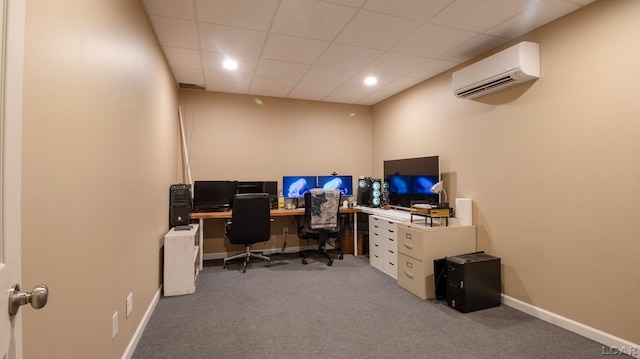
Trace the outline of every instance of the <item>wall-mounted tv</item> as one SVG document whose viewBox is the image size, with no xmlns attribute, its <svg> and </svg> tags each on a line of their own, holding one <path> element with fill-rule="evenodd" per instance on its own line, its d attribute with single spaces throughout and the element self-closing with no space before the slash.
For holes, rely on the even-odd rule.
<svg viewBox="0 0 640 359">
<path fill-rule="evenodd" d="M 317 176 L 317 185 L 319 188 L 334 189 L 339 189 L 342 197 L 349 197 L 353 196 L 353 176 L 349 175 L 348 176 L 345 175 Z"/>
<path fill-rule="evenodd" d="M 384 178 L 389 187 L 389 205 L 394 207 L 407 208 L 411 207 L 411 202 L 417 202 L 437 204 L 439 201 L 439 195 L 429 192 L 432 185 L 440 181 L 439 156 L 424 157 L 403 159 L 390 160 L 384 161 Z"/>
<path fill-rule="evenodd" d="M 309 192 L 313 188 L 317 186 L 317 176 L 283 176 L 283 194 L 285 198 L 290 199 L 299 199 L 304 198 L 304 193 Z"/>
</svg>

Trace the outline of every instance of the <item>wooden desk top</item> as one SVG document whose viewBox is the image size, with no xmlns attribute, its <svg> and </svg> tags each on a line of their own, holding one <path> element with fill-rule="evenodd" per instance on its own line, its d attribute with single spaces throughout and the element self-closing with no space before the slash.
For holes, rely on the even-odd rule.
<svg viewBox="0 0 640 359">
<path fill-rule="evenodd" d="M 222 212 L 195 212 L 191 213 L 191 219 L 227 219 L 232 217 L 232 211 L 224 211 Z M 288 209 L 274 209 L 270 210 L 271 217 L 296 216 L 304 216 L 304 208 Z M 348 208 L 340 207 L 340 213 L 356 213 L 361 212 L 361 208 Z"/>
</svg>

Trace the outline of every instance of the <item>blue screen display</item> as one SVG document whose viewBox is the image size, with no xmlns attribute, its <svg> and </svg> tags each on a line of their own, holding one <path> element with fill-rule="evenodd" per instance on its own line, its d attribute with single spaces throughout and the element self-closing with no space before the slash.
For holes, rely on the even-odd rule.
<svg viewBox="0 0 640 359">
<path fill-rule="evenodd" d="M 435 176 L 429 176 L 424 175 L 424 176 L 410 176 L 409 184 L 410 182 L 410 193 L 421 194 L 432 194 L 430 188 L 440 180 Z"/>
<path fill-rule="evenodd" d="M 400 175 L 392 175 L 387 178 L 389 185 L 389 192 L 400 194 L 405 194 L 410 193 L 410 176 Z"/>
<path fill-rule="evenodd" d="M 316 180 L 317 180 L 316 176 L 283 176 L 283 194 L 285 198 L 293 199 L 300 198 L 304 198 L 304 193 L 308 192 L 317 185 Z"/>
<path fill-rule="evenodd" d="M 342 197 L 349 197 L 353 196 L 353 176 L 337 176 L 318 176 L 317 186 L 320 188 L 329 189 L 339 189 Z"/>
</svg>

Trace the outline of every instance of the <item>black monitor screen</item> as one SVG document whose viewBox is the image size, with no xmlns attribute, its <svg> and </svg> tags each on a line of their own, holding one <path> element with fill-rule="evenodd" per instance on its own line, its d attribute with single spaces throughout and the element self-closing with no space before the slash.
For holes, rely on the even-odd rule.
<svg viewBox="0 0 640 359">
<path fill-rule="evenodd" d="M 349 197 L 353 196 L 353 181 L 352 176 L 318 176 L 317 185 L 319 188 L 330 189 L 339 189 L 342 197 Z"/>
<path fill-rule="evenodd" d="M 300 198 L 304 198 L 304 193 L 308 192 L 317 185 L 316 180 L 317 180 L 316 176 L 283 176 L 283 194 L 285 198 L 293 199 Z"/>
<path fill-rule="evenodd" d="M 277 181 L 240 181 L 239 180 L 237 194 L 250 193 L 266 193 L 272 196 L 277 196 Z"/>
<path fill-rule="evenodd" d="M 440 177 L 439 160 L 439 156 L 424 157 L 390 160 L 384 161 L 384 177 L 389 187 L 388 201 L 390 205 L 401 207 L 410 207 L 412 202 L 439 203 L 439 195 L 430 192 L 431 186 L 438 182 Z"/>
<path fill-rule="evenodd" d="M 194 181 L 194 212 L 201 212 L 224 211 L 232 208 L 233 199 L 238 189 L 238 181 Z"/>
</svg>

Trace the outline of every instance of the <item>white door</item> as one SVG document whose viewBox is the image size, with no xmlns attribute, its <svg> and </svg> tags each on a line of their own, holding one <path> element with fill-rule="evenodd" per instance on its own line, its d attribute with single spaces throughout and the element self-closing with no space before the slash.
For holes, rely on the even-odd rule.
<svg viewBox="0 0 640 359">
<path fill-rule="evenodd" d="M 0 294 L 0 359 L 22 359 L 22 322 L 20 312 L 15 316 L 9 316 L 9 294 L 13 285 L 20 283 L 21 275 L 20 269 L 21 249 L 21 167 L 22 119 L 22 86 L 25 10 L 25 0 L 0 0 L 0 80 L 0 155 L 1 159 L 0 166 L 0 288 L 5 292 Z"/>
</svg>

